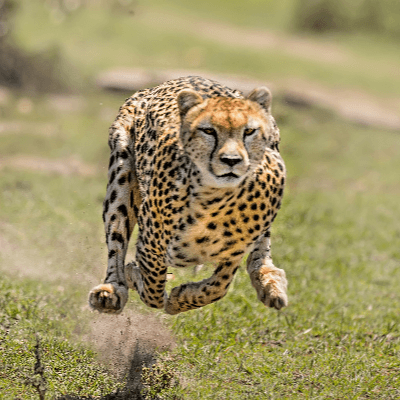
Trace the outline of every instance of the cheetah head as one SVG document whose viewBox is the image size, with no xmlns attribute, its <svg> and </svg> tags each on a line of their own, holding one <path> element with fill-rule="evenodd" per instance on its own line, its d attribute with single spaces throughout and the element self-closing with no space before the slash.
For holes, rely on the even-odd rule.
<svg viewBox="0 0 400 400">
<path fill-rule="evenodd" d="M 204 100 L 197 92 L 190 90 L 184 90 L 179 93 L 177 100 L 181 118 L 180 142 L 184 151 L 201 173 L 203 182 L 208 186 L 219 188 L 235 187 L 261 163 L 267 149 L 276 150 L 279 142 L 279 131 L 271 114 L 271 93 L 267 88 L 262 87 L 252 91 L 247 98 L 229 98 L 223 97 L 211 98 Z"/>
</svg>

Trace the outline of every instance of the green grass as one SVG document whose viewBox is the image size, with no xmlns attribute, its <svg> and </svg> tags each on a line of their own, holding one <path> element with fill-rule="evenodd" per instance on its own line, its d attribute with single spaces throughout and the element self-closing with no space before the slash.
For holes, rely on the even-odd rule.
<svg viewBox="0 0 400 400">
<path fill-rule="evenodd" d="M 257 300 L 244 268 L 240 270 L 227 296 L 214 305 L 166 319 L 178 342 L 176 350 L 160 356 L 159 367 L 171 371 L 181 384 L 165 393 L 180 393 L 187 399 L 228 398 L 302 398 L 395 399 L 399 397 L 400 346 L 399 323 L 400 283 L 395 279 L 400 261 L 400 231 L 397 221 L 400 214 L 398 175 L 400 161 L 397 134 L 347 124 L 324 111 L 289 109 L 277 100 L 274 108 L 282 135 L 282 153 L 287 163 L 289 179 L 282 209 L 273 227 L 273 254 L 275 263 L 286 270 L 289 281 L 290 306 L 280 313 L 263 307 Z M 7 389 L 11 378 L 19 383 L 6 397 L 32 398 L 32 391 L 23 384 L 23 377 L 33 373 L 35 333 L 39 332 L 43 348 L 43 357 L 50 393 L 90 395 L 110 392 L 119 386 L 112 374 L 96 363 L 93 352 L 77 344 L 73 332 L 84 331 L 91 316 L 87 310 L 82 311 L 88 288 L 101 279 L 106 259 L 101 218 L 101 203 L 105 188 L 105 172 L 100 166 L 107 163 L 106 122 L 89 118 L 104 106 L 112 107 L 120 101 L 114 97 L 103 98 L 101 107 L 97 97 L 88 96 L 85 110 L 67 115 L 47 114 L 45 98 L 37 100 L 35 116 L 19 117 L 34 124 L 40 121 L 61 124 L 68 155 L 77 153 L 82 160 L 98 166 L 98 174 L 88 178 L 9 169 L 0 178 L 0 235 L 15 247 L 3 249 L 0 264 L 9 277 L 2 280 L 2 327 L 10 325 L 12 331 L 1 344 L 2 358 L 8 366 L 3 368 L 0 383 Z M 4 156 L 12 146 L 17 154 L 59 157 L 60 139 L 49 138 L 45 152 L 38 152 L 39 146 L 27 146 L 19 135 L 5 135 L 0 152 Z M 169 286 L 193 279 L 191 272 L 178 270 Z M 129 308 L 142 312 L 146 309 L 132 292 Z M 41 136 L 31 135 L 29 143 L 43 140 Z M 205 268 L 196 279 L 207 276 L 211 269 Z M 38 280 L 37 268 L 43 272 L 43 278 Z M 18 275 L 32 278 L 14 281 Z M 56 375 L 59 367 L 63 375 Z"/>
<path fill-rule="evenodd" d="M 76 332 L 79 328 L 79 322 L 76 323 L 75 316 L 81 307 L 79 303 L 72 303 L 70 297 L 67 298 L 61 287 L 49 287 L 43 283 L 26 280 L 18 280 L 7 278 L 3 276 L 0 281 L 0 399 L 12 399 L 16 398 L 33 399 L 38 395 L 28 381 L 35 378 L 34 369 L 36 360 L 34 353 L 34 347 L 38 336 L 42 364 L 47 385 L 47 395 L 52 396 L 71 393 L 99 396 L 110 392 L 117 384 L 116 379 L 105 366 L 99 364 L 96 359 L 96 354 L 78 341 Z"/>
<path fill-rule="evenodd" d="M 396 220 L 400 214 L 398 176 L 398 137 L 390 133 L 380 133 L 379 141 L 374 143 L 375 132 L 347 125 L 332 118 L 318 118 L 318 113 L 292 113 L 290 125 L 281 124 L 283 141 L 282 154 L 289 163 L 289 189 L 272 233 L 274 263 L 286 270 L 289 281 L 290 306 L 279 313 L 265 309 L 257 300 L 244 268 L 238 274 L 233 287 L 224 299 L 213 306 L 178 316 L 173 323 L 181 344 L 172 361 L 183 375 L 188 398 L 212 399 L 217 392 L 219 397 L 233 399 L 249 398 L 293 399 L 297 398 L 340 399 L 395 399 L 399 397 L 400 346 L 399 323 L 400 286 L 396 276 L 400 260 L 400 230 Z M 315 118 L 319 129 L 304 129 L 307 118 Z"/>
<path fill-rule="evenodd" d="M 283 204 L 272 230 L 272 252 L 275 264 L 286 270 L 289 281 L 289 307 L 279 312 L 265 308 L 258 300 L 243 266 L 225 298 L 215 304 L 173 317 L 148 310 L 132 292 L 127 312 L 157 315 L 176 337 L 177 348 L 158 355 L 158 368 L 146 373 L 148 393 L 154 393 L 156 381 L 164 387 L 163 398 L 207 399 L 400 399 L 400 283 L 397 277 L 400 264 L 400 187 L 399 183 L 400 157 L 399 137 L 396 133 L 349 124 L 323 109 L 291 109 L 277 97 L 272 105 L 282 136 L 281 151 L 288 169 L 288 182 Z M 89 325 L 93 317 L 86 305 L 88 290 L 103 278 L 106 262 L 106 249 L 101 218 L 101 206 L 105 191 L 108 160 L 107 130 L 124 96 L 100 93 L 91 88 L 83 97 L 82 106 L 70 112 L 55 110 L 51 96 L 36 97 L 28 93 L 16 93 L 0 110 L 1 122 L 23 122 L 18 133 L 0 131 L 0 399 L 33 399 L 36 395 L 26 379 L 33 378 L 35 334 L 39 337 L 49 399 L 64 394 L 101 397 L 124 386 L 92 343 L 88 343 Z M 390 43 L 380 39 L 366 41 L 364 36 L 354 37 L 344 45 L 360 61 L 351 67 L 325 64 L 291 57 L 278 51 L 258 51 L 224 46 L 220 43 L 149 24 L 148 20 L 97 9 L 79 12 L 55 28 L 37 2 L 24 1 L 16 22 L 18 40 L 27 48 L 37 50 L 57 45 L 71 65 L 86 79 L 110 66 L 191 67 L 188 50 L 199 45 L 203 50 L 201 68 L 225 72 L 236 72 L 275 80 L 294 76 L 316 80 L 330 87 L 337 85 L 371 91 L 382 96 L 399 93 L 400 80 L 379 70 L 364 68 L 364 61 L 380 64 L 398 63 L 398 54 Z M 65 175 L 29 168 L 3 167 L 1 160 L 28 156 L 60 162 L 75 158 L 93 168 L 89 177 L 74 173 Z M 174 270 L 175 280 L 167 283 L 169 287 L 194 279 L 191 271 Z M 31 97 L 33 113 L 19 114 L 18 105 L 21 96 Z M 240 15 L 231 7 L 224 21 L 238 24 Z M 211 2 L 197 3 L 196 12 L 205 17 L 207 8 Z M 223 12 L 222 3 L 215 2 L 216 14 L 209 19 L 220 20 Z M 43 122 L 53 128 L 47 137 L 40 133 Z M 180 3 L 175 1 L 168 12 L 182 12 Z M 195 279 L 202 279 L 212 272 L 206 266 Z M 377 58 L 383 53 L 382 61 L 375 60 L 367 46 L 374 49 Z M 162 0 L 150 4 L 162 8 Z"/>
</svg>

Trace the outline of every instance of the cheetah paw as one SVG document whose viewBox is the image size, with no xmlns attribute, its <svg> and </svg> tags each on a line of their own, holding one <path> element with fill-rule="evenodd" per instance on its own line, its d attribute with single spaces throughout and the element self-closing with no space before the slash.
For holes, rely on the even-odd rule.
<svg viewBox="0 0 400 400">
<path fill-rule="evenodd" d="M 92 309 L 100 312 L 107 313 L 114 313 L 118 314 L 122 311 L 128 299 L 128 290 L 126 287 L 114 284 L 107 283 L 96 286 L 92 289 L 89 294 L 89 304 Z"/>
<path fill-rule="evenodd" d="M 264 265 L 257 272 L 257 276 L 254 276 L 256 271 L 250 274 L 253 286 L 255 287 L 259 300 L 266 306 L 279 310 L 288 305 L 288 298 L 286 293 L 287 287 L 287 282 L 285 270 L 274 267 L 272 268 L 268 266 Z"/>
</svg>

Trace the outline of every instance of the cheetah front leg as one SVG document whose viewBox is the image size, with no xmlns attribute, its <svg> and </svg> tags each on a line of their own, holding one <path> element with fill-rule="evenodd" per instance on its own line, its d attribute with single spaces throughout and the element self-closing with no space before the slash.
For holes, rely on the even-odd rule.
<svg viewBox="0 0 400 400">
<path fill-rule="evenodd" d="M 176 314 L 193 309 L 202 307 L 206 305 L 214 302 L 220 299 L 226 295 L 228 289 L 239 266 L 239 261 L 235 262 L 225 262 L 218 266 L 211 277 L 198 282 L 190 282 L 173 288 L 168 298 L 165 303 L 165 311 L 169 314 Z"/>
<path fill-rule="evenodd" d="M 287 281 L 285 271 L 274 266 L 271 256 L 270 232 L 269 230 L 258 239 L 253 250 L 247 260 L 247 270 L 250 276 L 251 282 L 256 291 L 260 301 L 267 306 L 280 309 L 288 304 L 287 293 L 286 295 L 287 285 Z"/>
<path fill-rule="evenodd" d="M 108 175 L 109 179 L 104 206 L 103 218 L 105 223 L 106 239 L 108 250 L 108 265 L 106 277 L 104 283 L 93 288 L 89 295 L 89 304 L 92 309 L 107 313 L 120 313 L 128 300 L 128 285 L 125 275 L 125 258 L 131 233 L 136 223 L 136 211 L 141 202 L 138 184 L 135 172 L 134 157 L 131 151 L 130 133 L 123 127 L 115 124 L 111 129 L 109 142 L 111 150 L 109 171 Z"/>
<path fill-rule="evenodd" d="M 164 308 L 165 302 L 168 296 L 165 291 L 165 285 L 167 278 L 167 268 L 164 263 L 162 258 L 154 255 L 149 249 L 142 246 L 141 239 L 139 235 L 135 260 L 125 266 L 125 274 L 129 288 L 133 289 L 137 291 L 141 299 L 147 306 L 158 309 Z"/>
</svg>

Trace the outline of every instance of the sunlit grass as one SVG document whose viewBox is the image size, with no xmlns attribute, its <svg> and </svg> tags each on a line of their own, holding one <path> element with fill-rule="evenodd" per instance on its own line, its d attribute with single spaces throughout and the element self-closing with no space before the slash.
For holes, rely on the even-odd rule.
<svg viewBox="0 0 400 400">
<path fill-rule="evenodd" d="M 398 175 L 400 161 L 397 134 L 347 124 L 322 110 L 294 110 L 275 100 L 274 108 L 282 138 L 281 151 L 288 167 L 288 184 L 282 208 L 272 228 L 273 255 L 275 264 L 285 269 L 289 280 L 290 307 L 280 312 L 266 309 L 257 299 L 243 266 L 239 272 L 227 296 L 214 305 L 165 319 L 177 337 L 179 345 L 176 350 L 162 357 L 160 363 L 167 362 L 181 382 L 181 389 L 188 398 L 240 398 L 247 396 L 254 398 L 362 398 L 369 393 L 375 398 L 388 399 L 398 397 L 399 313 L 399 282 L 394 277 L 399 266 L 400 232 L 397 221 L 400 214 Z M 1 268 L 8 273 L 48 282 L 50 292 L 61 285 L 64 295 L 47 302 L 45 318 L 31 312 L 32 330 L 20 329 L 21 340 L 28 340 L 27 353 L 35 341 L 30 332 L 45 330 L 46 318 L 59 319 L 54 313 L 60 300 L 73 312 L 60 319 L 60 326 L 85 325 L 90 313 L 79 308 L 86 304 L 87 289 L 102 279 L 106 261 L 106 249 L 101 218 L 101 205 L 105 190 L 108 149 L 106 139 L 107 121 L 96 118 L 104 107 L 115 108 L 119 99 L 102 95 L 101 104 L 96 96 L 87 96 L 85 108 L 72 114 L 48 113 L 46 98 L 37 100 L 35 116 L 18 116 L 21 121 L 56 123 L 61 127 L 62 136 L 48 138 L 42 151 L 43 136 L 33 134 L 3 134 L 0 155 L 37 155 L 57 159 L 62 142 L 70 155 L 78 155 L 84 161 L 97 166 L 95 175 L 87 177 L 77 175 L 63 176 L 52 173 L 6 169 L 0 180 L 0 233 L 2 241 Z M 49 349 L 47 361 L 50 368 L 58 351 L 70 351 L 79 358 L 82 350 L 63 342 L 71 338 L 60 330 L 46 332 Z M 35 303 L 49 292 L 39 283 L 36 296 L 23 280 L 13 284 L 20 295 L 15 299 L 16 308 L 22 299 Z M 170 287 L 192 279 L 201 279 L 212 272 L 207 266 L 194 278 L 191 271 L 172 270 L 176 278 L 168 283 Z M 132 291 L 129 308 L 140 311 L 146 310 Z M 61 389 L 49 369 L 48 376 L 56 392 L 73 390 L 74 385 Z M 16 344 L 12 341 L 3 347 L 4 357 L 10 357 Z M 83 356 L 86 364 L 93 366 L 92 356 Z M 64 373 L 71 377 L 76 369 L 68 367 Z M 18 386 L 15 393 L 24 397 L 22 386 Z M 30 363 L 26 361 L 22 371 L 27 371 Z M 82 394 L 96 393 L 82 389 Z"/>
<path fill-rule="evenodd" d="M 272 228 L 272 253 L 275 264 L 286 270 L 289 281 L 289 307 L 279 312 L 265 308 L 257 299 L 243 264 L 225 299 L 201 309 L 164 319 L 179 342 L 176 349 L 159 356 L 159 364 L 168 366 L 180 383 L 174 391 L 189 399 L 301 399 L 396 399 L 400 397 L 399 324 L 400 283 L 397 277 L 400 264 L 399 189 L 400 153 L 398 134 L 346 123 L 323 109 L 291 109 L 278 97 L 272 106 L 282 133 L 281 151 L 288 169 L 288 182 L 282 208 Z M 90 314 L 86 305 L 88 289 L 104 277 L 107 255 L 101 216 L 108 162 L 107 130 L 124 99 L 122 95 L 105 94 L 92 90 L 81 98 L 81 106 L 69 111 L 57 110 L 50 96 L 34 97 L 29 93 L 17 94 L 0 110 L 1 122 L 23 122 L 18 132 L 1 131 L 0 144 L 0 267 L 3 274 L 0 283 L 0 393 L 8 398 L 32 399 L 34 394 L 23 382 L 33 372 L 35 331 L 41 339 L 45 371 L 51 395 L 72 394 L 86 396 L 110 393 L 120 385 L 109 370 L 97 363 L 95 354 L 77 339 L 86 329 Z M 150 68 L 194 67 L 189 55 L 194 46 L 202 49 L 198 67 L 214 71 L 241 73 L 268 80 L 281 79 L 293 76 L 316 80 L 332 87 L 338 85 L 370 91 L 382 95 L 399 93 L 400 79 L 366 67 L 360 62 L 350 68 L 292 57 L 278 51 L 258 51 L 224 46 L 219 42 L 154 26 L 146 18 L 99 10 L 78 12 L 58 26 L 52 24 L 47 13 L 34 2 L 23 2 L 16 24 L 18 39 L 27 48 L 37 50 L 54 45 L 61 46 L 65 58 L 89 80 L 102 69 L 114 66 L 142 66 Z M 3 160 L 16 157 L 34 157 L 61 162 L 73 157 L 94 168 L 88 176 L 77 173 L 65 174 L 3 165 Z M 190 270 L 172 270 L 175 279 L 168 282 L 168 287 L 210 275 L 213 267 L 206 266 L 195 278 Z M 380 63 L 370 56 L 365 42 L 354 39 L 346 45 L 359 59 Z M 386 61 L 397 62 L 398 56 L 389 44 L 381 50 L 372 40 L 371 45 Z M 132 291 L 127 310 L 151 313 Z M 21 96 L 31 98 L 33 112 L 22 115 L 17 106 Z M 39 130 L 44 123 L 52 128 L 46 136 Z"/>
</svg>

